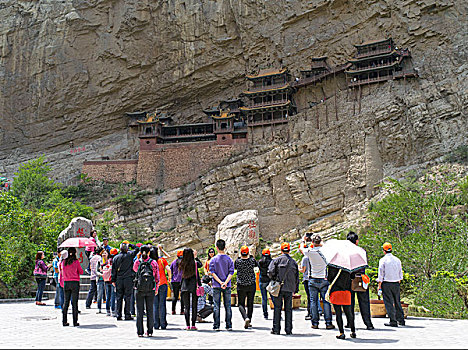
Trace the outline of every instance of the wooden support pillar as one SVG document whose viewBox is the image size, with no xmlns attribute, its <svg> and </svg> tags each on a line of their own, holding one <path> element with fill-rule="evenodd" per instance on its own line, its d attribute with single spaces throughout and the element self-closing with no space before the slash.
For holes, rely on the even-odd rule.
<svg viewBox="0 0 468 350">
<path fill-rule="evenodd" d="M 358 112 L 360 115 L 361 111 L 361 106 L 362 92 L 361 85 L 359 85 L 359 107 Z"/>
<path fill-rule="evenodd" d="M 319 120 L 319 116 L 317 107 L 318 109 L 318 104 L 315 105 L 316 121 L 316 128 L 319 129 L 320 129 Z"/>
</svg>

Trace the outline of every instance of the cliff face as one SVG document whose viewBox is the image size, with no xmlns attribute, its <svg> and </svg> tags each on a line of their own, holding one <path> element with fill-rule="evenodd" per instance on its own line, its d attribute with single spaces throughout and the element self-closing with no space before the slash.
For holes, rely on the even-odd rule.
<svg viewBox="0 0 468 350">
<path fill-rule="evenodd" d="M 244 89 L 244 75 L 260 68 L 286 66 L 294 73 L 310 66 L 310 57 L 326 55 L 332 63 L 342 63 L 354 55 L 354 43 L 391 36 L 399 47 L 410 47 L 420 78 L 414 81 L 393 81 L 364 88 L 358 96 L 341 82 L 339 91 L 331 84 L 299 92 L 297 96 L 300 112 L 289 124 L 291 142 L 257 146 L 184 188 L 152 197 L 136 216 L 119 220 L 140 222 L 153 230 L 177 228 L 178 232 L 189 232 L 186 237 L 208 236 L 225 215 L 239 210 L 260 208 L 260 231 L 266 237 L 272 237 L 331 213 L 341 213 L 371 195 L 374 184 L 383 177 L 431 162 L 456 146 L 467 143 L 467 16 L 465 3 L 460 0 L 359 1 L 293 0 L 262 1 L 244 0 L 137 0 L 46 0 L 40 1 L 4 0 L 0 6 L 0 171 L 11 176 L 19 163 L 45 153 L 55 170 L 55 177 L 66 180 L 79 172 L 83 160 L 105 156 L 112 158 L 134 157 L 136 148 L 135 140 L 127 132 L 124 111 L 161 108 L 173 114 L 178 122 L 201 121 L 201 109 L 216 103 L 218 99 L 235 96 Z M 338 97 L 310 109 L 308 103 L 336 93 Z M 187 216 L 192 218 L 198 222 L 187 222 Z"/>
</svg>

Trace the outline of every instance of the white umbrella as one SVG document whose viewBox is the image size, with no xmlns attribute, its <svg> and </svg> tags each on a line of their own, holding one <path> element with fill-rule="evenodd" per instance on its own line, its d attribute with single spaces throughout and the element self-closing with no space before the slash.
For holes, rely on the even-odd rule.
<svg viewBox="0 0 468 350">
<path fill-rule="evenodd" d="M 365 250 L 347 240 L 343 240 L 331 239 L 333 240 L 326 241 L 319 251 L 323 256 L 328 265 L 351 272 L 367 267 L 367 255 Z"/>
</svg>

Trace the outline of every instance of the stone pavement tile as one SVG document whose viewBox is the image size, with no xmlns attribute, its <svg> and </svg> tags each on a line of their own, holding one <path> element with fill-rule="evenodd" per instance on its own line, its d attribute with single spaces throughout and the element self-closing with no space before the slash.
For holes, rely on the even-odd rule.
<svg viewBox="0 0 468 350">
<path fill-rule="evenodd" d="M 408 318 L 406 327 L 388 328 L 383 325 L 388 319 L 373 319 L 376 330 L 366 331 L 359 314 L 356 315 L 357 339 L 349 339 L 349 330 L 345 330 L 347 337 L 345 341 L 336 339 L 337 330 L 325 330 L 323 319 L 318 330 L 311 330 L 309 321 L 304 321 L 305 309 L 293 312 L 293 336 L 270 335 L 272 311 L 269 320 L 264 320 L 260 307 L 256 305 L 252 322 L 255 328 L 245 331 L 238 308 L 233 307 L 233 322 L 234 330 L 230 332 L 224 330 L 224 312 L 221 313 L 221 332 L 213 332 L 211 323 L 196 324 L 200 331 L 185 331 L 185 318 L 181 315 L 168 315 L 168 329 L 153 331 L 154 338 L 137 338 L 135 321 L 119 321 L 104 314 L 97 314 L 94 303 L 92 309 L 85 309 L 84 302 L 80 300 L 80 309 L 82 313 L 79 317 L 80 327 L 61 327 L 61 310 L 54 309 L 52 301 L 48 301 L 46 306 L 37 306 L 33 303 L 16 303 L 0 304 L 0 348 L 100 348 L 124 348 L 160 347 L 169 348 L 228 348 L 237 349 L 244 346 L 250 348 L 292 348 L 309 349 L 314 347 L 327 348 L 361 348 L 366 347 L 377 348 L 464 348 L 468 339 L 466 332 L 468 328 L 468 320 L 453 320 L 418 318 Z M 208 319 L 212 321 L 211 315 Z"/>
</svg>

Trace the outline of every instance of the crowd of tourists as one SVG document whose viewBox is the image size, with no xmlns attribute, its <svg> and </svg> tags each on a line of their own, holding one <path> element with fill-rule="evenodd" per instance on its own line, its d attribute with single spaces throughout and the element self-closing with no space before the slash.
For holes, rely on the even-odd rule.
<svg viewBox="0 0 468 350">
<path fill-rule="evenodd" d="M 213 314 L 213 330 L 219 331 L 221 327 L 220 311 L 222 298 L 225 312 L 224 326 L 228 331 L 233 330 L 231 300 L 232 279 L 236 270 L 238 307 L 244 322 L 243 327 L 248 329 L 253 327 L 254 300 L 257 288 L 256 272 L 259 272 L 259 287 L 261 294 L 263 318 L 268 319 L 268 297 L 273 301 L 273 318 L 271 334 L 278 335 L 281 330 L 282 310 L 284 310 L 284 332 L 291 336 L 293 328 L 292 310 L 294 294 L 298 293 L 301 282 L 307 294 L 307 311 L 306 320 L 311 322 L 311 329 L 318 329 L 322 315 L 326 329 L 335 329 L 332 319 L 332 304 L 339 332 L 337 339 L 345 339 L 345 328 L 350 328 L 350 338 L 356 338 L 354 314 L 355 297 L 357 297 L 361 316 L 367 329 L 374 329 L 370 312 L 369 288 L 354 288 L 354 281 L 365 279 L 365 269 L 349 272 L 327 264 L 321 250 L 323 243 L 319 235 L 305 234 L 299 248 L 304 257 L 298 264 L 290 255 L 291 248 L 289 243 L 281 243 L 281 255 L 273 259 L 269 249 L 263 249 L 261 257 L 257 262 L 246 245 L 241 247 L 239 256 L 235 261 L 225 253 L 226 244 L 223 239 L 216 242 L 216 250 L 210 247 L 204 264 L 198 257 L 197 251 L 190 248 L 180 249 L 170 265 L 167 260 L 170 256 L 161 245 L 155 246 L 149 243 L 133 245 L 126 241 L 122 242 L 118 250 L 109 246 L 107 238 L 95 248 L 89 250 L 89 273 L 91 282 L 85 305 L 88 310 L 95 301 L 98 313 L 102 313 L 102 307 L 105 302 L 106 315 L 121 320 L 136 320 L 137 335 L 151 337 L 154 330 L 163 330 L 168 327 L 166 305 L 169 283 L 172 294 L 171 312 L 174 316 L 180 299 L 180 314 L 185 316 L 186 330 L 197 330 L 196 324 L 204 322 Z M 62 326 L 69 326 L 68 311 L 71 302 L 73 326 L 78 326 L 78 303 L 80 288 L 80 277 L 84 272 L 78 259 L 76 247 L 59 250 L 51 264 L 44 263 L 44 252 L 37 252 L 34 274 L 38 285 L 35 304 L 43 306 L 42 299 L 48 268 L 53 267 L 56 288 L 55 307 L 62 310 Z M 383 299 L 390 320 L 385 326 L 396 327 L 405 323 L 400 297 L 400 283 L 403 278 L 400 260 L 392 254 L 392 245 L 386 242 L 382 247 L 384 255 L 379 264 L 378 290 Z M 358 246 L 358 235 L 351 231 L 347 236 L 347 240 Z M 301 271 L 303 275 L 302 283 L 299 279 Z M 347 324 L 343 323 L 343 313 Z"/>
</svg>

